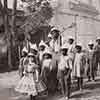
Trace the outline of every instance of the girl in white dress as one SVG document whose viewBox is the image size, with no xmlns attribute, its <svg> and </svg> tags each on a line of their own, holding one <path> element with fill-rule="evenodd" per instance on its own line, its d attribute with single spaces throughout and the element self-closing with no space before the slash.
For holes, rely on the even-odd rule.
<svg viewBox="0 0 100 100">
<path fill-rule="evenodd" d="M 28 56 L 28 65 L 27 63 L 24 67 L 24 73 L 23 71 L 24 75 L 19 82 L 15 89 L 17 92 L 24 93 L 29 95 L 31 100 L 34 100 L 37 95 L 39 95 L 37 94 L 46 90 L 46 86 L 42 83 L 44 82 L 39 81 L 39 74 L 38 70 L 39 66 L 36 64 L 36 60 L 34 55 L 31 53 L 29 53 Z"/>
</svg>

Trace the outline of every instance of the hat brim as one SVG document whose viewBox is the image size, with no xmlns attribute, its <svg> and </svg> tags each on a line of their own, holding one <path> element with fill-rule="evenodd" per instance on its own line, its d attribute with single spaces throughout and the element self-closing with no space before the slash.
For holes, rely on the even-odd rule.
<svg viewBox="0 0 100 100">
<path fill-rule="evenodd" d="M 93 46 L 95 44 L 88 44 L 88 46 Z"/>
<path fill-rule="evenodd" d="M 82 47 L 81 45 L 76 45 L 75 48 L 79 47 L 83 48 Z"/>
<path fill-rule="evenodd" d="M 39 45 L 39 47 L 46 47 L 46 45 Z"/>
<path fill-rule="evenodd" d="M 22 51 L 22 53 L 28 53 L 28 51 Z"/>
<path fill-rule="evenodd" d="M 96 41 L 100 40 L 100 39 L 96 39 Z"/>
<path fill-rule="evenodd" d="M 37 51 L 39 50 L 35 49 L 30 48 L 31 51 L 34 51 L 39 52 Z"/>
<path fill-rule="evenodd" d="M 72 38 L 67 39 L 69 40 L 73 40 L 74 41 L 76 39 Z"/>
<path fill-rule="evenodd" d="M 51 55 L 53 54 L 47 52 L 42 55 Z"/>
<path fill-rule="evenodd" d="M 60 31 L 56 29 L 55 29 L 51 31 L 51 35 L 53 31 L 54 32 L 59 33 Z"/>
<path fill-rule="evenodd" d="M 35 57 L 35 55 L 33 54 L 29 54 L 28 57 Z"/>
<path fill-rule="evenodd" d="M 61 48 L 61 50 L 68 50 L 68 48 Z"/>
</svg>

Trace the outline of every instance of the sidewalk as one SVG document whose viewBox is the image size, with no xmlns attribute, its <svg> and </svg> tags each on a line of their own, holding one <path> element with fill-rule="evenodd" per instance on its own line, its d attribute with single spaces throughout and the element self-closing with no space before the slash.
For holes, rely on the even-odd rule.
<svg viewBox="0 0 100 100">
<path fill-rule="evenodd" d="M 5 88 L 10 88 L 16 85 L 19 79 L 18 71 L 16 71 L 12 72 L 0 73 L 0 87 Z"/>
<path fill-rule="evenodd" d="M 13 71 L 15 72 L 11 72 L 1 73 L 0 76 L 0 100 L 28 100 L 27 97 L 21 95 L 15 92 L 14 89 L 15 85 L 18 83 L 19 79 L 18 71 Z M 86 82 L 86 78 L 84 84 L 85 85 L 83 91 L 80 91 L 73 89 L 76 88 L 75 83 L 72 89 L 73 90 L 71 96 L 73 97 L 69 100 L 100 100 L 100 75 L 99 77 L 98 75 L 97 80 L 96 82 Z M 45 99 L 46 100 L 64 100 L 62 96 L 58 94 L 53 95 L 55 96 L 51 96 Z M 1 99 L 1 98 L 5 98 L 6 99 Z M 41 100 L 45 100 L 43 99 L 38 99 Z"/>
</svg>

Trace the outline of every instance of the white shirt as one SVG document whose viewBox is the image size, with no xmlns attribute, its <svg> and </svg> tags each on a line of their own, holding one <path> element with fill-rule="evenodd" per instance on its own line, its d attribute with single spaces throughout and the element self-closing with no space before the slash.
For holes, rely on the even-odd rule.
<svg viewBox="0 0 100 100">
<path fill-rule="evenodd" d="M 58 69 L 63 70 L 65 70 L 65 68 L 69 68 L 72 69 L 72 60 L 67 56 L 63 56 L 63 54 L 60 58 L 60 61 L 58 65 Z"/>
</svg>

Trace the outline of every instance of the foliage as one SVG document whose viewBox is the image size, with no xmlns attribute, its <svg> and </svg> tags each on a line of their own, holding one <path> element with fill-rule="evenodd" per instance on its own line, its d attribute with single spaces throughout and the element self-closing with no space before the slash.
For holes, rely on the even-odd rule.
<svg viewBox="0 0 100 100">
<path fill-rule="evenodd" d="M 45 0 L 37 0 L 39 1 L 35 0 L 24 0 L 23 3 L 27 3 L 27 7 L 26 5 L 24 9 L 25 9 L 25 14 L 26 18 L 25 23 L 20 27 L 23 28 L 26 33 L 30 33 L 34 34 L 37 30 L 38 29 L 42 27 L 43 26 L 49 26 L 49 24 L 48 23 L 51 18 L 52 18 L 53 14 L 53 10 L 51 6 L 49 1 Z"/>
</svg>

